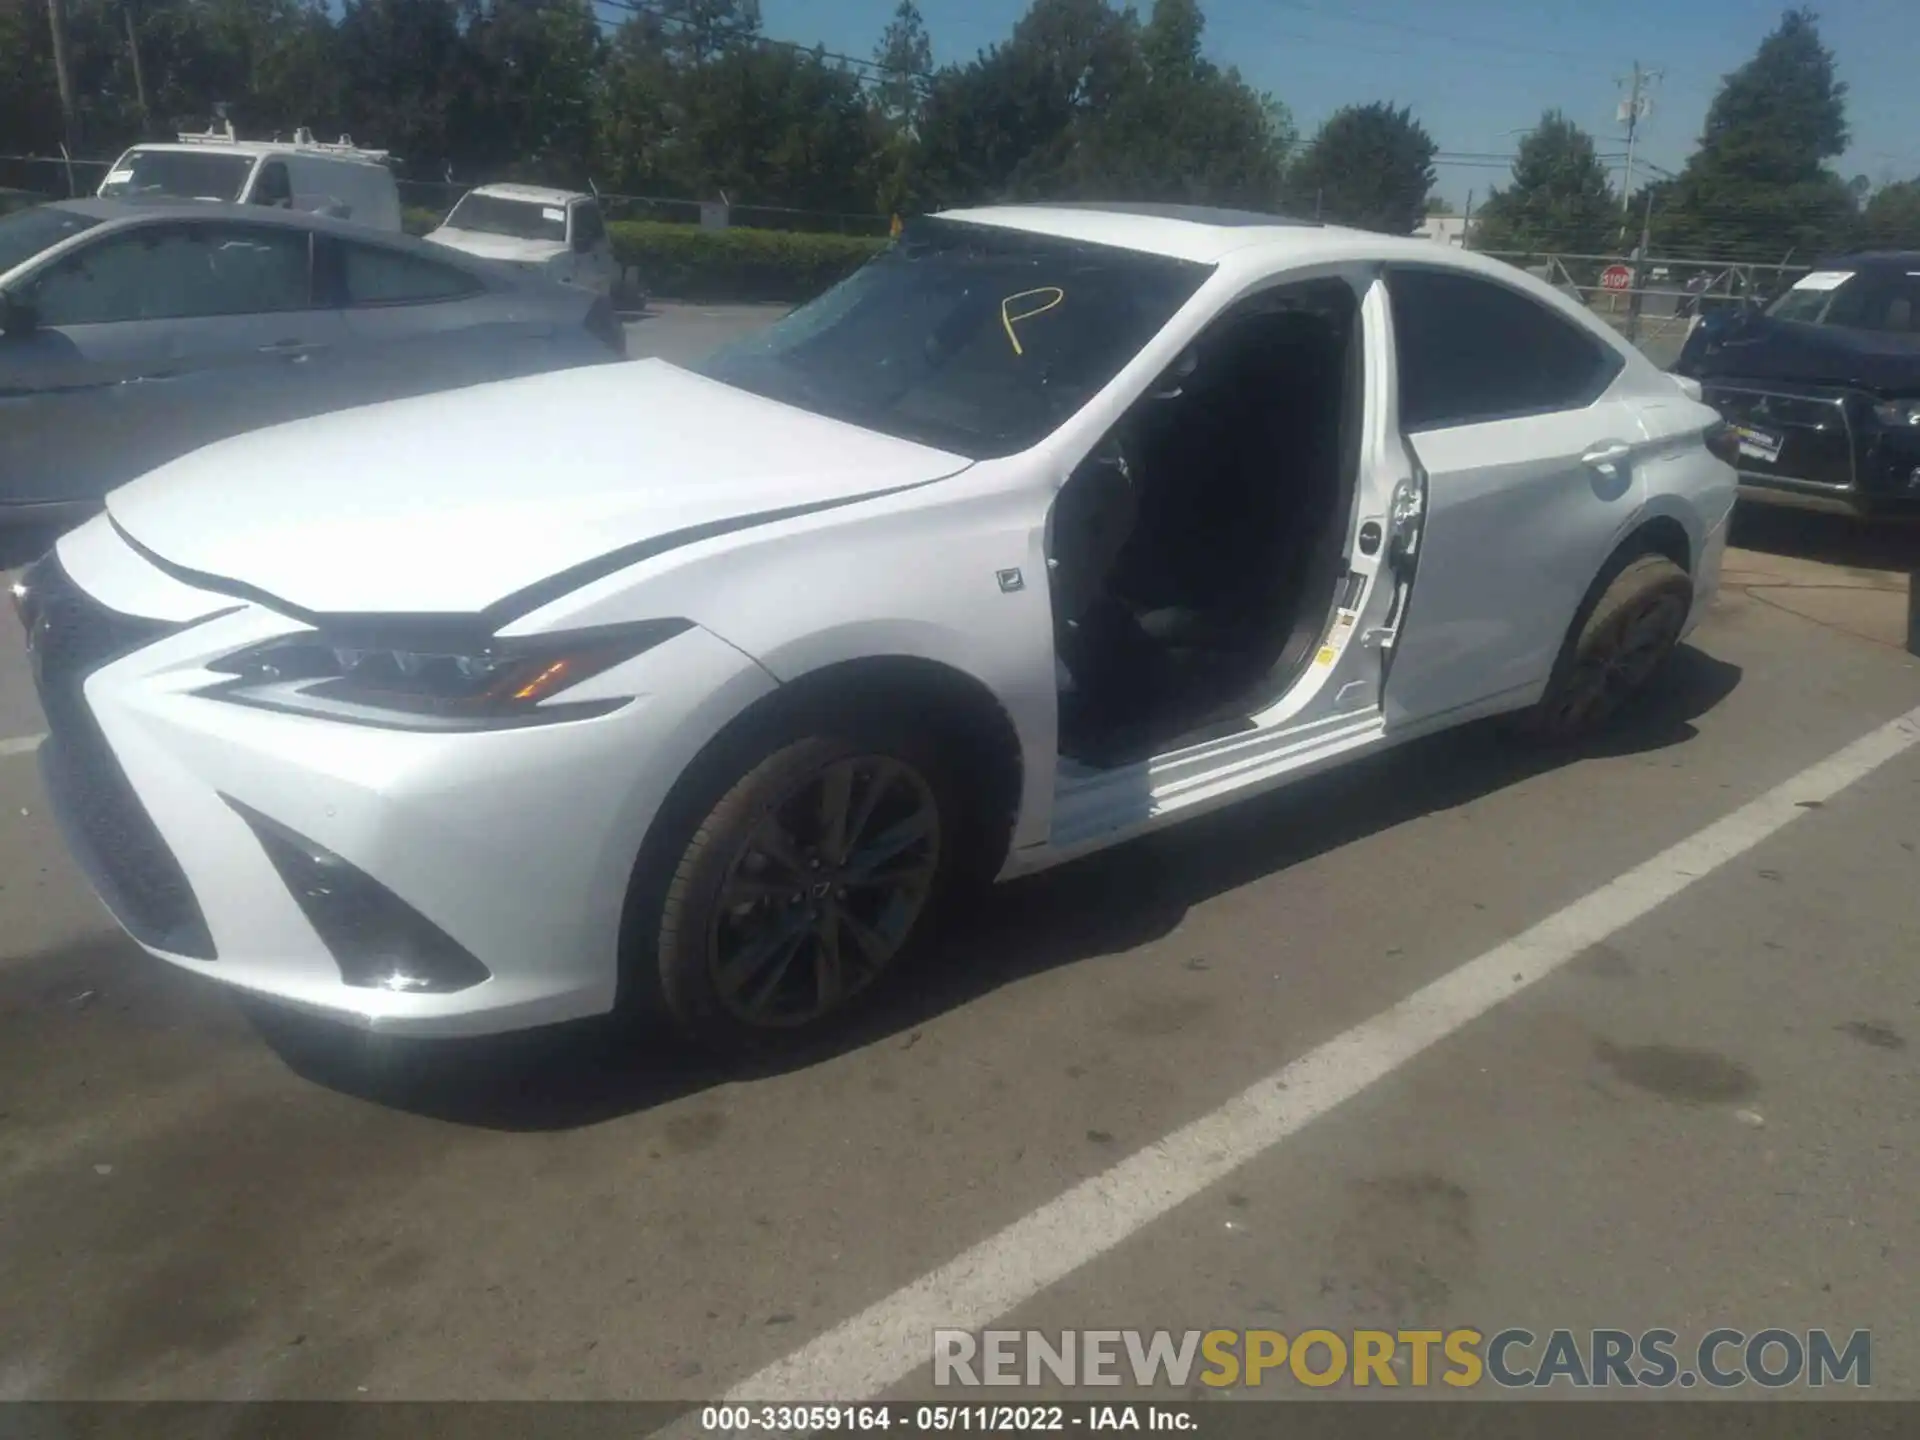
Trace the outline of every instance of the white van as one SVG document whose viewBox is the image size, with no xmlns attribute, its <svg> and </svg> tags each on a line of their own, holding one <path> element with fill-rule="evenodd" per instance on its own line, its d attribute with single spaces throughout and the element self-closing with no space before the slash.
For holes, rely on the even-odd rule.
<svg viewBox="0 0 1920 1440">
<path fill-rule="evenodd" d="M 481 257 L 539 272 L 556 281 L 612 297 L 622 278 L 597 199 L 592 194 L 516 184 L 491 184 L 469 190 L 439 227 L 425 236 L 426 240 Z"/>
<path fill-rule="evenodd" d="M 270 205 L 321 214 L 387 232 L 402 230 L 400 200 L 386 151 L 358 149 L 346 136 L 337 144 L 316 143 L 308 130 L 297 131 L 294 141 L 239 141 L 229 122 L 222 131 L 179 135 L 177 143 L 144 143 L 130 148 L 113 165 L 96 193 L 105 197 L 160 196 Z"/>
</svg>

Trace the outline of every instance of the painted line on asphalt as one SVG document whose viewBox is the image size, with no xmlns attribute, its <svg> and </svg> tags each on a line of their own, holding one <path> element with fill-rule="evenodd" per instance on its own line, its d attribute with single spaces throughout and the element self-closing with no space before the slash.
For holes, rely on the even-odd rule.
<svg viewBox="0 0 1920 1440">
<path fill-rule="evenodd" d="M 0 739 L 0 760 L 10 756 L 29 754 L 35 751 L 46 737 L 43 733 L 19 737 Z"/>
<path fill-rule="evenodd" d="M 1920 743 L 1920 710 L 1915 708 L 1514 937 L 1299 1058 L 1209 1113 L 1079 1185 L 731 1388 L 724 1403 L 872 1400 L 929 1363 L 935 1328 L 980 1329 L 1101 1256 L 1437 1044 L 1776 834 L 1802 815 Z"/>
</svg>

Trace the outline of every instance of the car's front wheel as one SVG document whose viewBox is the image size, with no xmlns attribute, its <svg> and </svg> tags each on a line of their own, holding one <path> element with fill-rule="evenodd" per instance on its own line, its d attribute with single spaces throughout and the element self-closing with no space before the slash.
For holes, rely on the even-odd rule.
<svg viewBox="0 0 1920 1440">
<path fill-rule="evenodd" d="M 1582 740 L 1604 727 L 1626 702 L 1643 691 L 1669 660 L 1678 644 L 1693 603 L 1693 585 L 1685 570 L 1663 555 L 1641 554 L 1624 563 L 1609 580 L 1569 636 L 1544 694 L 1534 707 L 1516 717 L 1515 729 L 1525 737 L 1552 745 Z"/>
<path fill-rule="evenodd" d="M 637 939 L 652 953 L 660 997 L 673 1020 L 693 1038 L 738 1053 L 810 1036 L 830 1026 L 899 960 L 921 933 L 945 886 L 960 839 L 958 787 L 936 749 L 885 727 L 848 726 L 845 733 L 807 736 L 778 744 L 727 788 L 685 835 L 655 915 Z"/>
</svg>

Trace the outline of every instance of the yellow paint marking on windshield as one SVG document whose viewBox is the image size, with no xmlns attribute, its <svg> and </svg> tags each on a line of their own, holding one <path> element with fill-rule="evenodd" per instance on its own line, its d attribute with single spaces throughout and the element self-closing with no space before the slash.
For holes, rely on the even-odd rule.
<svg viewBox="0 0 1920 1440">
<path fill-rule="evenodd" d="M 1065 300 L 1064 290 L 1058 287 L 1047 286 L 1013 294 L 1002 300 L 1001 308 L 1003 326 L 1016 355 L 1023 355 L 1024 351 L 1015 331 L 1014 322 L 1033 318 L 1056 307 Z M 1050 297 L 1043 303 L 1017 313 L 1013 309 L 1016 302 L 1040 296 Z"/>
</svg>

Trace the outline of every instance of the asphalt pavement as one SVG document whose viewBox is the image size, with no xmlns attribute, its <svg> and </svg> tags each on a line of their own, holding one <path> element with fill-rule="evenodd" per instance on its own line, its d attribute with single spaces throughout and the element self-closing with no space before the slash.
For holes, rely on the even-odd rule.
<svg viewBox="0 0 1920 1440">
<path fill-rule="evenodd" d="M 0 1398 L 713 1398 L 729 1391 L 926 1395 L 932 1326 L 1388 1328 L 1870 1329 L 1875 1395 L 1920 1396 L 1920 977 L 1920 744 L 1920 664 L 1900 647 L 1904 556 L 1796 522 L 1747 524 L 1722 597 L 1658 695 L 1604 744 L 1548 764 L 1479 729 L 1443 737 L 996 893 L 838 1045 L 778 1068 L 724 1072 L 657 1038 L 600 1025 L 454 1046 L 373 1044 L 274 1019 L 144 957 L 107 922 L 56 843 L 27 744 L 39 727 L 15 627 L 0 622 L 0 1296 Z M 633 327 L 664 349 L 752 320 L 672 312 Z"/>
</svg>

